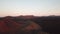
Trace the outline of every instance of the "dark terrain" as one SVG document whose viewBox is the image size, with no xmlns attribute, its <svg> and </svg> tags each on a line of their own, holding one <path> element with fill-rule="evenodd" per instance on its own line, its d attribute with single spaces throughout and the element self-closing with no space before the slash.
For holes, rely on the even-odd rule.
<svg viewBox="0 0 60 34">
<path fill-rule="evenodd" d="M 47 16 L 43 17 L 34 18 L 33 21 L 40 25 L 42 27 L 42 31 L 47 32 L 49 32 L 51 34 L 60 34 L 60 16 L 48 16 L 46 17 Z"/>
<path fill-rule="evenodd" d="M 15 16 L 17 17 L 7 16 L 5 17 L 0 17 L 0 34 L 60 34 L 60 16 L 43 16 L 41 17 L 37 16 L 39 17 L 35 16 L 17 16 L 19 17 Z"/>
</svg>

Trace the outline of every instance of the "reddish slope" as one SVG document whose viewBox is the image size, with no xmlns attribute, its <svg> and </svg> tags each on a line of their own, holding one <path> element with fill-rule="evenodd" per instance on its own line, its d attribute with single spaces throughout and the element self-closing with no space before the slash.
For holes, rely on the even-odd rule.
<svg viewBox="0 0 60 34">
<path fill-rule="evenodd" d="M 4 22 L 5 21 L 0 21 L 0 32 L 7 32 L 9 28 L 8 28 Z"/>
<path fill-rule="evenodd" d="M 18 23 L 9 19 L 6 18 L 0 21 L 0 34 L 2 33 L 7 34 L 15 34 L 16 32 L 16 31 L 20 30 L 27 31 L 25 30 L 29 31 L 35 29 L 37 30 L 39 27 L 39 25 L 38 25 L 33 22 L 29 25 L 26 27 L 23 23 L 21 24 Z"/>
</svg>

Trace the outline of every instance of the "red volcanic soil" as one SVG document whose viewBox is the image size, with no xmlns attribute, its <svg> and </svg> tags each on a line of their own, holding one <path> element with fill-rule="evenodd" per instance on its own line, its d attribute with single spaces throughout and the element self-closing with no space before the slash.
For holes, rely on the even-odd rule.
<svg viewBox="0 0 60 34">
<path fill-rule="evenodd" d="M 4 33 L 7 32 L 7 33 L 10 32 L 15 32 L 20 26 L 21 25 L 15 22 L 9 23 L 10 22 L 6 23 L 4 21 L 0 21 L 0 32 Z"/>
<path fill-rule="evenodd" d="M 4 32 L 8 31 L 9 28 L 8 28 L 4 22 L 5 21 L 0 21 L 0 32 Z"/>
</svg>

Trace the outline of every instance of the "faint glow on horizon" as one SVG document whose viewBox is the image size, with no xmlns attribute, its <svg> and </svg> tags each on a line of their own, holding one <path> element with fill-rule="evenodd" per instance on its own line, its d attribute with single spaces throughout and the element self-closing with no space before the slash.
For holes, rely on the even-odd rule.
<svg viewBox="0 0 60 34">
<path fill-rule="evenodd" d="M 41 16 L 54 15 L 60 15 L 60 0 L 0 0 L 0 16 L 10 16 L 8 15 L 13 16 L 26 15 L 30 15 Z"/>
</svg>

